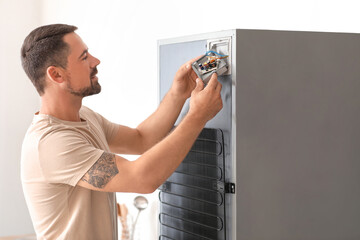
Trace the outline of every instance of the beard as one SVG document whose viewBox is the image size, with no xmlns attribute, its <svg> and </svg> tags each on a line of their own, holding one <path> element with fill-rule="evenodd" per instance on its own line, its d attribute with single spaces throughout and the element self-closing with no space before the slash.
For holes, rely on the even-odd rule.
<svg viewBox="0 0 360 240">
<path fill-rule="evenodd" d="M 76 96 L 83 97 L 89 96 L 97 94 L 101 92 L 101 86 L 98 82 L 97 80 L 93 79 L 93 78 L 97 73 L 98 72 L 96 68 L 94 68 L 90 75 L 90 86 L 82 88 L 78 90 L 74 90 L 71 85 L 70 82 L 70 81 L 67 82 L 67 87 L 70 93 Z M 72 80 L 71 79 L 70 76 L 68 76 L 68 80 Z"/>
</svg>

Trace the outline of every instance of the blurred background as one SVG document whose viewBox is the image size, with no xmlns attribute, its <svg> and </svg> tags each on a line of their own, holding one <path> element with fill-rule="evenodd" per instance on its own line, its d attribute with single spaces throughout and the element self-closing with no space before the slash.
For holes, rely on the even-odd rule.
<svg viewBox="0 0 360 240">
<path fill-rule="evenodd" d="M 40 100 L 36 91 L 22 69 L 20 61 L 20 50 L 23 40 L 30 31 L 41 25 L 59 23 L 75 25 L 79 28 L 77 32 L 88 46 L 90 53 L 101 60 L 98 70 L 99 81 L 102 86 L 101 94 L 84 99 L 83 103 L 112 121 L 124 125 L 135 127 L 155 110 L 159 102 L 158 96 L 157 67 L 157 40 L 196 34 L 237 28 L 252 29 L 345 32 L 360 33 L 360 16 L 358 12 L 359 3 L 355 0 L 306 0 L 300 1 L 278 0 L 269 1 L 263 0 L 181 1 L 161 0 L 150 1 L 140 0 L 127 1 L 109 0 L 104 1 L 96 0 L 0 0 L 0 119 L 0 237 L 35 233 L 23 196 L 20 179 L 20 153 L 22 140 L 35 112 L 39 110 Z M 157 239 L 157 192 L 145 196 L 149 201 L 148 207 L 141 213 L 137 228 L 142 230 L 135 236 L 139 239 Z M 132 217 L 136 218 L 137 210 L 132 203 L 137 194 L 131 193 L 117 193 L 118 203 L 126 204 Z M 133 161 L 138 156 L 124 156 Z"/>
</svg>

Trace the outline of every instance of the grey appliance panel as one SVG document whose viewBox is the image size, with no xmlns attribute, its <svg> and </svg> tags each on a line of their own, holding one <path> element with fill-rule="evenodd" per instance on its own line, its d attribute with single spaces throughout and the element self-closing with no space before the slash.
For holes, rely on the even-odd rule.
<svg viewBox="0 0 360 240">
<path fill-rule="evenodd" d="M 228 216 L 232 215 L 231 229 L 227 229 L 227 239 L 247 240 L 258 239 L 270 240 L 289 239 L 360 239 L 360 187 L 360 147 L 360 94 L 360 34 L 251 30 L 236 30 L 236 36 L 233 36 L 233 49 L 232 82 L 220 77 L 223 87 L 224 109 L 206 127 L 223 129 L 226 160 L 226 169 L 234 167 L 232 179 L 236 182 L 235 202 L 228 201 L 227 209 L 235 209 Z M 205 52 L 206 34 L 204 34 L 201 41 L 172 41 L 176 43 L 159 45 L 159 63 L 160 95 L 161 99 L 170 87 L 176 70 L 186 61 Z M 186 103 L 177 124 L 188 110 L 188 103 Z M 218 33 L 209 33 L 212 39 Z"/>
<path fill-rule="evenodd" d="M 269 240 L 292 239 L 360 239 L 360 100 L 360 34 L 275 31 L 245 30 L 237 30 L 236 83 L 236 178 L 237 185 L 236 206 L 236 239 L 245 240 L 263 239 Z"/>
<path fill-rule="evenodd" d="M 162 99 L 170 88 L 176 72 L 182 64 L 193 58 L 201 55 L 206 52 L 207 37 L 203 35 L 203 40 L 190 41 L 167 44 L 159 44 L 158 52 L 159 56 L 159 86 L 160 100 Z M 207 123 L 205 127 L 208 128 L 221 129 L 224 139 L 225 176 L 224 181 L 229 182 L 232 177 L 231 145 L 232 101 L 231 94 L 232 96 L 232 78 L 231 74 L 226 76 L 219 76 L 218 79 L 222 86 L 222 91 L 221 93 L 224 107 L 214 118 Z M 231 239 L 232 217 L 233 216 L 232 209 L 229 207 L 232 201 L 230 195 L 225 193 L 226 217 L 226 231 L 227 239 Z M 175 124 L 177 126 L 187 113 L 189 109 L 189 98 L 185 104 Z M 213 34 L 211 38 L 223 37 L 225 36 L 230 37 L 227 33 L 223 33 L 218 36 Z"/>
<path fill-rule="evenodd" d="M 194 41 L 192 42 L 177 43 L 171 44 L 159 45 L 159 50 L 158 54 L 159 62 L 159 81 L 160 97 L 161 101 L 165 95 L 171 87 L 175 74 L 182 64 L 192 59 L 205 53 L 206 51 L 206 41 Z M 179 118 L 177 124 L 179 123 Z"/>
<path fill-rule="evenodd" d="M 207 41 L 206 36 L 204 36 L 204 40 L 191 41 L 178 43 L 159 45 L 159 78 L 160 100 L 162 99 L 170 88 L 175 74 L 181 65 L 190 60 L 205 53 Z M 219 76 L 218 79 L 222 86 L 221 94 L 223 102 L 223 109 L 211 120 L 206 124 L 205 128 L 212 128 L 221 129 L 224 135 L 225 160 L 226 181 L 230 181 L 232 177 L 231 162 L 231 148 L 232 114 L 232 75 L 227 75 L 225 76 Z M 189 98 L 185 103 L 183 108 L 175 124 L 177 126 L 187 113 L 189 109 Z M 225 36 L 219 35 L 223 37 Z"/>
<path fill-rule="evenodd" d="M 205 40 L 194 41 L 179 43 L 160 45 L 159 48 L 159 63 L 160 99 L 162 99 L 170 88 L 175 74 L 181 65 L 189 60 L 205 53 L 207 41 Z M 213 128 L 220 128 L 227 136 L 231 131 L 231 92 L 232 88 L 231 75 L 227 75 L 225 76 L 219 76 L 218 79 L 222 86 L 222 91 L 221 93 L 224 107 L 215 117 L 206 124 L 206 127 Z M 175 124 L 177 126 L 189 110 L 189 98 L 185 104 Z M 229 144 L 229 141 L 224 144 Z M 225 146 L 229 148 L 229 145 Z"/>
</svg>

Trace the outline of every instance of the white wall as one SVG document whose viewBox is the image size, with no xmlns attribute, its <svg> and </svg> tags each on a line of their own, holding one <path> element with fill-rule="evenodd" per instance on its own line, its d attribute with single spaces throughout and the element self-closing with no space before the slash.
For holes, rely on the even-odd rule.
<svg viewBox="0 0 360 240">
<path fill-rule="evenodd" d="M 36 2 L 15 0 L 8 1 L 0 0 L 0 74 L 0 151 L 1 155 L 0 160 L 0 236 L 33 233 L 33 228 L 23 195 L 20 178 L 20 153 L 22 140 L 33 116 L 39 107 L 39 99 L 36 91 L 22 69 L 20 59 L 20 49 L 23 41 L 30 29 L 34 28 L 40 24 L 41 18 L 41 1 Z"/>
<path fill-rule="evenodd" d="M 45 0 L 41 6 L 37 0 L 23 0 L 20 8 L 15 8 L 16 1 L 7 0 L 8 10 L 0 10 L 7 17 L 1 16 L 1 26 L 8 31 L 15 31 L 5 43 L 12 46 L 17 54 L 17 42 L 23 39 L 23 29 L 31 30 L 37 23 L 33 21 L 38 18 L 39 10 L 42 14 L 41 24 L 58 23 L 68 23 L 79 27 L 78 32 L 88 46 L 91 53 L 102 61 L 98 68 L 99 72 L 98 77 L 103 89 L 101 94 L 84 99 L 84 103 L 114 122 L 134 127 L 155 110 L 158 102 L 157 85 L 157 40 L 172 37 L 237 28 L 318 31 L 347 32 L 360 32 L 360 18 L 356 0 L 307 0 L 299 1 L 277 0 L 217 1 L 213 0 L 203 1 L 184 0 L 180 1 L 161 0 L 153 1 L 140 0 L 126 1 L 110 0 L 104 1 L 96 0 Z M 1 152 L 6 153 L 4 158 L 0 159 L 7 169 L 13 169 L 13 174 L 18 174 L 19 140 L 24 132 L 25 127 L 19 128 L 29 122 L 27 113 L 37 107 L 36 103 L 25 109 L 21 107 L 24 103 L 23 98 L 28 102 L 36 102 L 32 96 L 27 96 L 14 82 L 23 81 L 28 92 L 31 88 L 25 80 L 22 70 L 12 74 L 19 67 L 18 55 L 13 54 L 14 61 L 6 72 L 10 75 L 6 78 L 1 70 L 1 82 L 12 81 L 10 87 L 12 91 L 1 88 L 1 114 L 12 109 L 12 115 L 1 119 Z M 156 193 L 148 196 L 152 203 L 149 211 L 142 213 L 142 225 L 149 227 L 142 232 L 143 239 L 155 239 L 156 205 Z M 21 199 L 18 178 L 10 177 L 7 170 L 1 167 L 1 195 L 9 191 L 8 179 L 16 179 L 17 199 Z M 125 202 L 131 207 L 134 194 L 118 194 L 118 202 Z M 16 24 L 8 25 L 7 22 L 9 17 L 15 20 Z M 16 126 L 18 131 L 16 138 L 11 130 Z M 4 215 L 0 212 L 0 223 L 5 222 Z M 5 205 L 11 203 L 11 198 L 6 196 Z M 17 141 L 7 141 L 8 136 Z M 10 51 L 6 46 L 1 52 Z M 12 145 L 13 153 L 7 153 Z M 1 203 L 1 212 L 5 210 Z M 20 23 L 25 23 L 25 26 L 20 27 Z M 130 211 L 135 214 L 133 206 Z"/>
</svg>

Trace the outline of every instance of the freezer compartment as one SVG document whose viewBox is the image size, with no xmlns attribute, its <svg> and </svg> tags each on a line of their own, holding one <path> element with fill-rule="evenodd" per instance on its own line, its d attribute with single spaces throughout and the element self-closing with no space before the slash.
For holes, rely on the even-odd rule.
<svg viewBox="0 0 360 240">
<path fill-rule="evenodd" d="M 176 170 L 160 188 L 159 198 L 160 202 L 160 212 L 159 216 L 160 226 L 160 239 L 225 239 L 225 188 L 224 155 L 224 139 L 223 132 L 219 129 L 203 129 L 189 153 L 184 160 Z"/>
</svg>

